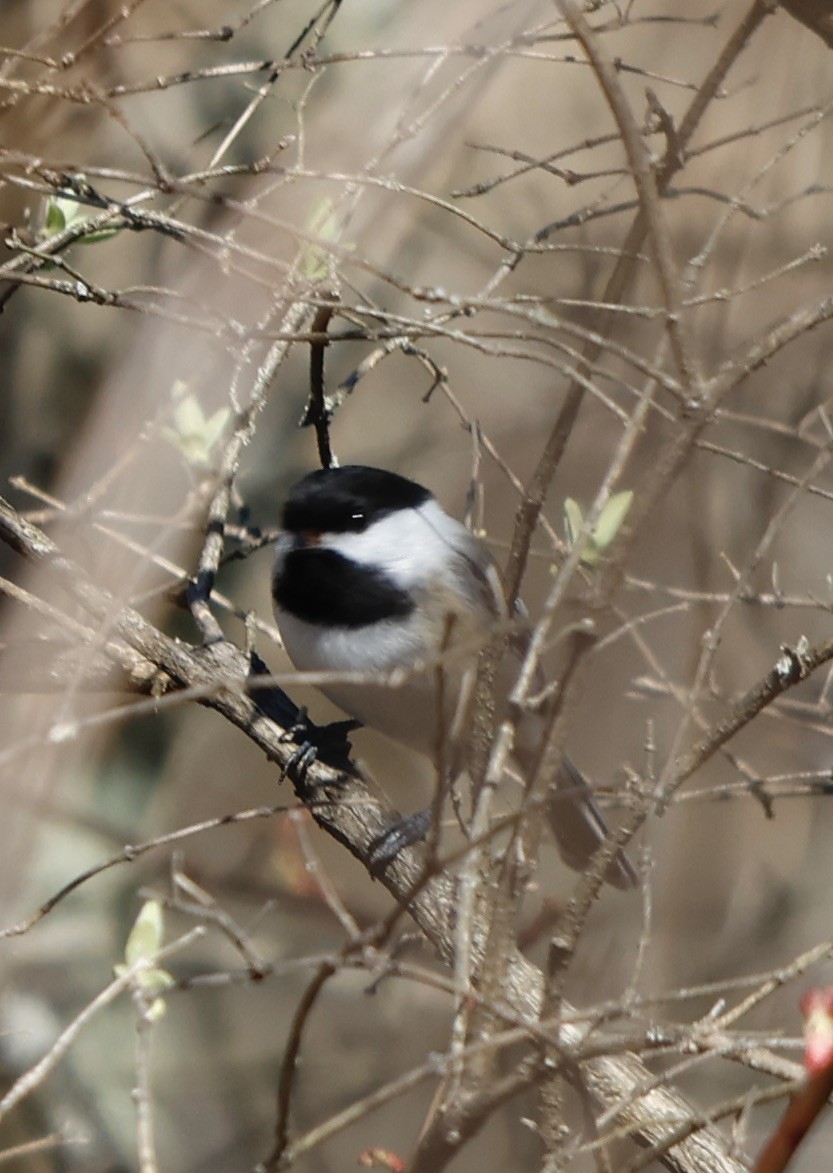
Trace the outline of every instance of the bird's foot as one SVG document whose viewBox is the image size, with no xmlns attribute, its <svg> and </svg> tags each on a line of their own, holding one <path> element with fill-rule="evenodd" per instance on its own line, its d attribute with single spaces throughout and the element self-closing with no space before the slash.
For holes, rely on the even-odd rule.
<svg viewBox="0 0 833 1173">
<path fill-rule="evenodd" d="M 402 850 L 424 839 L 431 825 L 432 809 L 430 807 L 411 815 L 399 817 L 389 824 L 375 839 L 371 844 L 368 853 L 368 867 L 374 876 L 380 875 Z"/>
<path fill-rule="evenodd" d="M 304 706 L 298 710 L 295 720 L 286 730 L 286 740 L 295 741 L 297 748 L 287 763 L 285 771 L 294 773 L 303 782 L 307 772 L 314 762 L 318 761 L 341 772 L 348 772 L 352 769 L 350 760 L 352 749 L 348 736 L 363 724 L 353 719 L 318 725 L 311 721 Z"/>
</svg>

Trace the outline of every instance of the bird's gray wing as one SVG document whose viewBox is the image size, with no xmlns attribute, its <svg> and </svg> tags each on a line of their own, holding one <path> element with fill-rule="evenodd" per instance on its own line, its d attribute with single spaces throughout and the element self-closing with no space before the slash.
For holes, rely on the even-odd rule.
<svg viewBox="0 0 833 1173">
<path fill-rule="evenodd" d="M 546 802 L 547 819 L 561 855 L 567 865 L 577 871 L 585 870 L 593 854 L 607 836 L 608 829 L 587 781 L 568 756 L 564 755 Z M 628 889 L 638 885 L 639 877 L 624 852 L 619 851 L 610 864 L 605 875 L 606 881 L 619 889 Z"/>
<path fill-rule="evenodd" d="M 560 854 L 568 866 L 580 872 L 585 870 L 593 854 L 607 836 L 608 829 L 588 782 L 566 754 L 552 783 L 546 806 L 546 815 Z M 497 623 L 509 619 L 509 612 L 499 570 L 486 545 L 461 525 L 450 540 L 461 563 L 458 573 L 461 593 L 471 594 L 471 583 L 476 583 L 477 597 L 471 600 L 488 622 Z M 546 712 L 521 718 L 517 734 L 515 757 L 525 774 L 534 768 L 546 728 Z M 513 618 L 523 621 L 510 635 L 506 680 L 507 691 L 512 685 L 528 648 L 530 637 L 527 612 L 521 601 L 515 603 Z M 638 876 L 625 854 L 620 851 L 609 866 L 605 879 L 617 888 L 628 889 L 638 884 Z M 542 692 L 547 681 L 539 665 L 533 683 L 533 691 Z"/>
</svg>

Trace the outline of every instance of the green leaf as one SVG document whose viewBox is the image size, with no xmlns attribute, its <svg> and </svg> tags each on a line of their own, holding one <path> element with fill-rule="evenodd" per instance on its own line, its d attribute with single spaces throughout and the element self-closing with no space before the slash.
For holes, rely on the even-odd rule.
<svg viewBox="0 0 833 1173">
<path fill-rule="evenodd" d="M 633 491 L 627 490 L 613 495 L 607 502 L 590 534 L 586 536 L 581 548 L 580 557 L 582 564 L 589 567 L 597 566 L 603 560 L 605 551 L 611 544 L 622 527 L 633 500 Z M 575 547 L 584 522 L 584 517 L 581 507 L 573 498 L 566 498 L 563 505 L 567 544 L 571 549 Z"/>
<path fill-rule="evenodd" d="M 167 1006 L 163 998 L 156 998 L 147 1007 L 145 1012 L 149 1020 L 154 1023 L 160 1021 L 167 1011 Z"/>
<path fill-rule="evenodd" d="M 167 971 L 159 967 L 152 967 L 138 971 L 135 977 L 135 984 L 147 994 L 152 995 L 169 989 L 176 984 L 176 979 Z M 123 976 L 130 971 L 131 966 L 123 963 L 119 963 L 114 966 L 114 971 L 117 977 Z"/>
<path fill-rule="evenodd" d="M 193 467 L 206 468 L 211 466 L 213 453 L 221 439 L 231 415 L 231 409 L 227 407 L 220 408 L 207 418 L 196 395 L 187 389 L 187 385 L 179 381 L 174 386 L 172 393 L 176 401 L 173 413 L 172 426 L 163 428 L 162 433 L 167 440 L 182 453 L 188 463 Z"/>
<path fill-rule="evenodd" d="M 594 567 L 600 564 L 603 559 L 603 555 L 596 545 L 592 534 L 591 534 L 582 550 L 580 560 L 583 565 L 589 567 Z"/>
<path fill-rule="evenodd" d="M 593 532 L 593 543 L 601 553 L 612 543 L 622 526 L 631 506 L 633 498 L 633 491 L 628 490 L 617 493 L 610 497 L 600 515 Z"/>
<path fill-rule="evenodd" d="M 164 937 L 164 910 L 160 901 L 150 899 L 142 907 L 129 934 L 125 947 L 124 962 L 113 966 L 117 976 L 122 976 L 142 960 L 152 962 L 162 946 Z M 172 975 L 158 966 L 150 965 L 135 974 L 135 987 L 145 996 L 146 1012 L 152 1021 L 159 1021 L 166 1011 L 164 999 L 158 996 L 177 984 Z"/>
<path fill-rule="evenodd" d="M 66 226 L 66 218 L 58 200 L 51 198 L 47 201 L 44 227 L 46 236 L 54 235 L 63 231 Z"/>
<path fill-rule="evenodd" d="M 40 239 L 44 240 L 67 229 L 82 225 L 90 216 L 90 210 L 88 206 L 70 197 L 60 195 L 47 198 L 43 220 L 43 226 L 39 233 Z M 98 229 L 79 237 L 79 243 L 94 244 L 119 234 L 123 229 L 119 227 Z M 83 174 L 78 179 L 83 180 Z"/>
<path fill-rule="evenodd" d="M 563 505 L 564 516 L 566 531 L 567 544 L 572 549 L 575 545 L 577 539 L 583 524 L 583 516 L 581 508 L 575 500 L 571 498 L 566 498 Z"/>
<path fill-rule="evenodd" d="M 148 900 L 142 907 L 129 934 L 125 948 L 125 961 L 128 968 L 143 959 L 153 959 L 163 945 L 164 929 L 164 911 L 161 903 L 156 900 Z"/>
<path fill-rule="evenodd" d="M 303 251 L 300 264 L 303 275 L 311 282 L 319 282 L 324 280 L 330 275 L 332 252 L 324 246 L 329 243 L 338 243 L 342 227 L 340 217 L 333 211 L 333 201 L 328 197 L 324 197 L 315 207 L 307 222 L 306 229 L 309 233 L 318 237 L 324 244 L 308 244 Z M 343 245 L 340 247 L 352 250 L 355 245 Z"/>
<path fill-rule="evenodd" d="M 118 235 L 124 230 L 120 227 L 101 229 L 86 234 L 79 238 L 79 244 L 89 245 L 98 243 Z"/>
</svg>

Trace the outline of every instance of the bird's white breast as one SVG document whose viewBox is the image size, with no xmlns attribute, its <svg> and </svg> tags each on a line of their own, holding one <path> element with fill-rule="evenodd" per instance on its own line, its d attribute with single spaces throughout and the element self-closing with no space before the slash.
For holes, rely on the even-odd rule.
<svg viewBox="0 0 833 1173">
<path fill-rule="evenodd" d="M 438 656 L 443 660 L 444 733 L 450 727 L 464 677 L 474 669 L 478 652 L 488 638 L 495 617 L 482 605 L 480 584 L 475 580 L 469 593 L 463 593 L 472 573 L 466 558 L 476 540 L 432 499 L 416 509 L 397 511 L 378 520 L 361 533 L 321 534 L 318 544 L 356 563 L 379 569 L 415 600 L 412 614 L 358 627 L 332 626 L 307 622 L 277 607 L 276 615 L 286 650 L 296 669 L 331 672 L 335 679 L 317 686 L 330 700 L 364 724 L 433 757 L 438 742 Z M 292 538 L 284 537 L 278 543 L 276 568 L 292 547 Z M 361 682 L 336 679 L 344 674 L 365 676 Z"/>
</svg>

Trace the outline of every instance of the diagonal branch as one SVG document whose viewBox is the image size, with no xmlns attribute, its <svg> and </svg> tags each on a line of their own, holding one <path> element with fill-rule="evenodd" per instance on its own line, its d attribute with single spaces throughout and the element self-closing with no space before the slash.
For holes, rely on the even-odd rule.
<svg viewBox="0 0 833 1173">
<path fill-rule="evenodd" d="M 40 565 L 93 619 L 110 624 L 121 639 L 107 642 L 105 652 L 118 660 L 121 642 L 162 670 L 181 688 L 201 687 L 200 703 L 215 710 L 242 730 L 272 760 L 288 771 L 301 801 L 316 798 L 311 808 L 316 822 L 369 868 L 374 844 L 392 815 L 375 800 L 360 777 L 342 774 L 317 761 L 302 777 L 292 773 L 293 746 L 284 729 L 264 713 L 246 689 L 249 678 L 248 659 L 227 640 L 204 650 L 165 635 L 134 610 L 123 606 L 89 580 L 82 568 L 62 554 L 54 542 L 0 498 L 0 539 L 27 559 Z M 653 1087 L 651 1072 L 633 1055 L 602 1056 L 580 1062 L 586 1029 L 567 1020 L 559 1026 L 558 1047 L 565 1060 L 579 1061 L 588 1093 L 616 1115 L 624 1128 L 644 1145 L 662 1150 L 670 1143 L 674 1144 L 661 1158 L 674 1173 L 742 1173 L 743 1165 L 732 1155 L 721 1133 L 706 1121 L 699 1110 L 669 1088 Z M 413 849 L 402 851 L 379 878 L 386 888 L 407 911 L 446 963 L 453 964 L 456 941 L 456 886 L 452 875 L 440 874 L 426 880 L 421 852 Z M 544 985 L 542 973 L 517 951 L 507 962 L 503 1004 L 494 1011 L 529 1024 L 533 1036 L 539 1028 Z M 489 926 L 475 915 L 472 926 L 472 940 L 477 960 L 481 961 Z M 677 1140 L 681 1121 L 690 1122 L 691 1132 Z M 563 1004 L 565 1016 L 572 1008 Z"/>
</svg>

